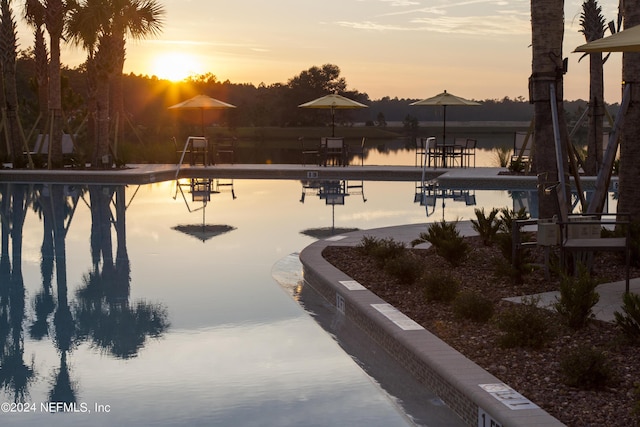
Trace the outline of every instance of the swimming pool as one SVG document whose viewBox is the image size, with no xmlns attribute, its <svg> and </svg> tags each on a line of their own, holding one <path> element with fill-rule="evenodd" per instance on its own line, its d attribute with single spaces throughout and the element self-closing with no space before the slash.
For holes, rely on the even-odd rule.
<svg viewBox="0 0 640 427">
<path fill-rule="evenodd" d="M 275 180 L 211 180 L 214 192 L 206 205 L 196 188 L 168 182 L 138 186 L 101 186 L 0 184 L 2 233 L 0 268 L 0 323 L 3 420 L 15 425 L 263 425 L 271 426 L 306 425 L 409 425 L 411 411 L 369 377 L 271 276 L 274 266 L 315 240 L 304 232 L 312 229 L 336 227 L 368 229 L 392 225 L 472 218 L 474 207 L 513 205 L 508 191 L 473 191 L 473 201 L 443 197 L 432 212 L 415 201 L 415 182 L 356 182 L 342 198 L 297 181 Z M 444 412 L 436 400 L 427 404 Z M 229 227 L 202 227 L 202 223 Z"/>
</svg>

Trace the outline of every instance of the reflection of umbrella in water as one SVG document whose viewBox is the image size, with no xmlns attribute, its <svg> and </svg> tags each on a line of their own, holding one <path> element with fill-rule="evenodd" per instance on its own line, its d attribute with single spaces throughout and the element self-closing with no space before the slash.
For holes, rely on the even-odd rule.
<svg viewBox="0 0 640 427">
<path fill-rule="evenodd" d="M 450 94 L 445 90 L 444 92 L 432 97 L 409 104 L 415 106 L 443 106 L 443 144 L 446 143 L 446 110 L 447 106 L 478 106 L 482 104 L 472 101 Z"/>
<path fill-rule="evenodd" d="M 226 233 L 235 229 L 235 227 L 227 225 L 218 225 L 206 224 L 206 207 L 212 193 L 210 179 L 193 179 L 190 183 L 190 190 L 192 197 L 192 201 L 201 201 L 203 206 L 193 209 L 191 208 L 182 189 L 182 185 L 177 182 L 177 188 L 180 192 L 187 207 L 188 211 L 192 213 L 202 210 L 202 224 L 196 224 L 178 225 L 171 228 L 197 238 L 204 243 L 211 238 Z M 233 199 L 237 198 L 233 192 Z"/>
<path fill-rule="evenodd" d="M 177 104 L 168 107 L 169 109 L 182 110 L 200 110 L 201 114 L 201 118 L 202 136 L 205 136 L 204 129 L 204 110 L 210 110 L 232 108 L 236 108 L 235 106 L 227 103 L 205 95 L 197 95 L 197 96 Z"/>
<path fill-rule="evenodd" d="M 314 192 L 319 196 L 321 200 L 325 200 L 325 205 L 331 205 L 332 209 L 332 223 L 331 227 L 324 227 L 301 230 L 301 233 L 315 238 L 326 238 L 343 233 L 360 230 L 357 228 L 347 228 L 335 227 L 335 205 L 345 205 L 345 197 L 350 195 L 347 189 L 357 189 L 362 196 L 363 202 L 367 202 L 363 190 L 363 184 L 351 186 L 344 180 L 336 181 L 314 182 L 306 185 L 303 182 L 303 190 L 300 202 L 304 204 L 306 191 L 310 190 Z"/>
<path fill-rule="evenodd" d="M 302 104 L 297 107 L 304 108 L 331 109 L 332 127 L 332 136 L 335 136 L 335 109 L 349 109 L 368 108 L 368 106 L 361 103 L 337 94 L 330 94 Z"/>
<path fill-rule="evenodd" d="M 178 225 L 172 228 L 176 230 L 195 237 L 205 242 L 207 240 L 211 238 L 225 233 L 231 231 L 236 228 L 228 225 L 218 225 L 204 224 L 200 224 Z"/>
<path fill-rule="evenodd" d="M 574 51 L 587 53 L 598 52 L 640 52 L 640 25 L 637 25 L 606 37 L 578 46 Z"/>
</svg>

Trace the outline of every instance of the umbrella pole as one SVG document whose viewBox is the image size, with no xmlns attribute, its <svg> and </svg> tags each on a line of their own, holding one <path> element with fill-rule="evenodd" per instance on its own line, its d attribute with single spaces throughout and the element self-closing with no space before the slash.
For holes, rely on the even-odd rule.
<svg viewBox="0 0 640 427">
<path fill-rule="evenodd" d="M 332 227 L 331 234 L 333 235 L 335 232 L 335 204 L 332 204 Z"/>
<path fill-rule="evenodd" d="M 331 109 L 332 121 L 332 137 L 335 137 L 335 109 L 332 105 Z"/>
<path fill-rule="evenodd" d="M 201 126 L 202 136 L 205 137 L 204 128 L 204 108 L 201 108 Z"/>
<path fill-rule="evenodd" d="M 446 142 L 446 105 L 443 105 L 443 136 L 442 157 L 442 164 L 445 169 L 446 167 L 446 146 L 445 148 Z"/>
</svg>

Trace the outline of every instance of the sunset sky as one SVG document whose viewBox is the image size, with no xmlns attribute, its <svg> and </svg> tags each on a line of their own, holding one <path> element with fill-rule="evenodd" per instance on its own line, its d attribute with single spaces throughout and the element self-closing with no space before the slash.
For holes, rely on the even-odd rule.
<svg viewBox="0 0 640 427">
<path fill-rule="evenodd" d="M 530 0 L 281 0 L 245 0 L 223 1 L 199 0 L 159 0 L 166 10 L 163 32 L 155 39 L 128 43 L 125 71 L 173 79 L 195 74 L 212 73 L 221 81 L 257 84 L 286 83 L 288 79 L 313 66 L 329 63 L 339 66 L 349 88 L 365 92 L 374 100 L 384 96 L 407 98 L 426 98 L 446 90 L 457 95 L 478 100 L 521 96 L 528 97 L 527 80 L 531 72 Z M 569 71 L 565 78 L 565 99 L 588 98 L 588 57 L 579 62 L 580 54 L 571 52 L 586 41 L 578 28 L 582 0 L 565 0 L 565 31 L 564 56 L 569 57 Z M 605 97 L 608 102 L 620 102 L 621 54 L 614 54 L 605 66 Z M 62 62 L 73 67 L 84 61 L 86 55 L 78 48 L 64 48 Z M 618 0 L 599 0 L 607 21 L 616 18 Z M 31 33 L 21 24 L 19 34 L 21 49 L 33 44 Z"/>
</svg>

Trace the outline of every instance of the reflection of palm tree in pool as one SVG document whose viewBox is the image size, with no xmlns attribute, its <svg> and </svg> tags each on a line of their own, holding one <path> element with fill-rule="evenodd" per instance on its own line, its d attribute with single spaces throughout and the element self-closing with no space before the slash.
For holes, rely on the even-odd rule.
<svg viewBox="0 0 640 427">
<path fill-rule="evenodd" d="M 33 365 L 29 366 L 24 363 L 24 345 L 22 325 L 25 314 L 25 291 L 22 273 L 22 231 L 28 204 L 27 195 L 24 186 L 4 184 L 0 188 L 2 199 L 0 206 L 1 212 L 0 220 L 2 224 L 2 251 L 0 263 L 0 387 L 12 394 L 14 402 L 23 402 L 28 394 L 28 389 L 35 376 Z M 11 245 L 11 259 L 9 259 L 9 241 Z"/>
<path fill-rule="evenodd" d="M 158 337 L 164 333 L 169 326 L 166 309 L 160 305 L 154 305 L 141 301 L 129 304 L 130 278 L 129 261 L 126 246 L 125 218 L 126 206 L 124 196 L 124 187 L 113 187 L 90 186 L 92 224 L 91 235 L 92 270 L 83 277 L 84 286 L 77 291 L 78 303 L 76 307 L 76 314 L 82 336 L 92 341 L 96 346 L 117 357 L 124 358 L 135 357 L 146 341 L 147 337 Z M 112 217 L 116 230 L 117 246 L 115 263 L 114 264 L 111 234 Z M 111 215 L 111 202 L 115 194 L 116 216 Z"/>
<path fill-rule="evenodd" d="M 43 219 L 44 234 L 43 238 L 41 268 L 43 282 L 42 289 L 35 299 L 36 317 L 31 328 L 32 337 L 38 339 L 47 334 L 49 311 L 45 297 L 50 293 L 52 278 L 52 270 L 55 269 L 57 301 L 54 305 L 55 311 L 53 318 L 54 334 L 53 339 L 61 358 L 60 367 L 53 375 L 52 388 L 49 394 L 51 400 L 69 403 L 76 401 L 66 362 L 67 353 L 75 348 L 78 343 L 77 325 L 70 308 L 66 272 L 66 234 L 79 197 L 78 191 L 72 191 L 70 198 L 68 192 L 69 188 L 62 185 L 55 184 L 41 187 L 39 194 L 36 210 L 41 212 Z"/>
<path fill-rule="evenodd" d="M 67 305 L 66 262 L 65 237 L 81 194 L 80 188 L 57 185 L 44 185 L 36 187 L 33 209 L 42 219 L 43 225 L 43 241 L 41 247 L 41 264 L 42 288 L 35 296 L 32 302 L 36 316 L 30 328 L 30 334 L 32 338 L 39 340 L 48 334 L 49 324 L 49 316 L 54 310 L 56 306 L 52 293 L 53 272 L 56 271 L 56 280 L 58 291 L 58 298 L 63 298 L 63 304 Z M 58 314 L 59 323 L 69 316 L 64 312 L 68 311 L 68 305 L 66 310 L 63 306 Z M 56 331 L 62 336 L 66 332 Z"/>
<path fill-rule="evenodd" d="M 33 300 L 33 305 L 35 314 L 35 318 L 29 330 L 30 335 L 33 339 L 40 340 L 48 335 L 48 319 L 55 308 L 55 303 L 52 292 L 54 252 L 53 237 L 53 221 L 50 208 L 45 215 L 45 210 L 50 207 L 49 203 L 43 205 L 43 199 L 37 195 L 42 195 L 43 188 L 37 188 L 33 205 L 33 209 L 42 218 L 43 224 L 43 241 L 41 247 L 41 265 L 42 287 L 40 291 L 36 294 Z"/>
<path fill-rule="evenodd" d="M 49 393 L 49 401 L 54 402 L 58 402 L 73 403 L 77 401 L 77 393 L 76 386 L 71 378 L 66 358 L 67 356 L 67 352 L 61 352 L 60 357 L 60 368 L 53 374 L 53 386 Z"/>
</svg>

